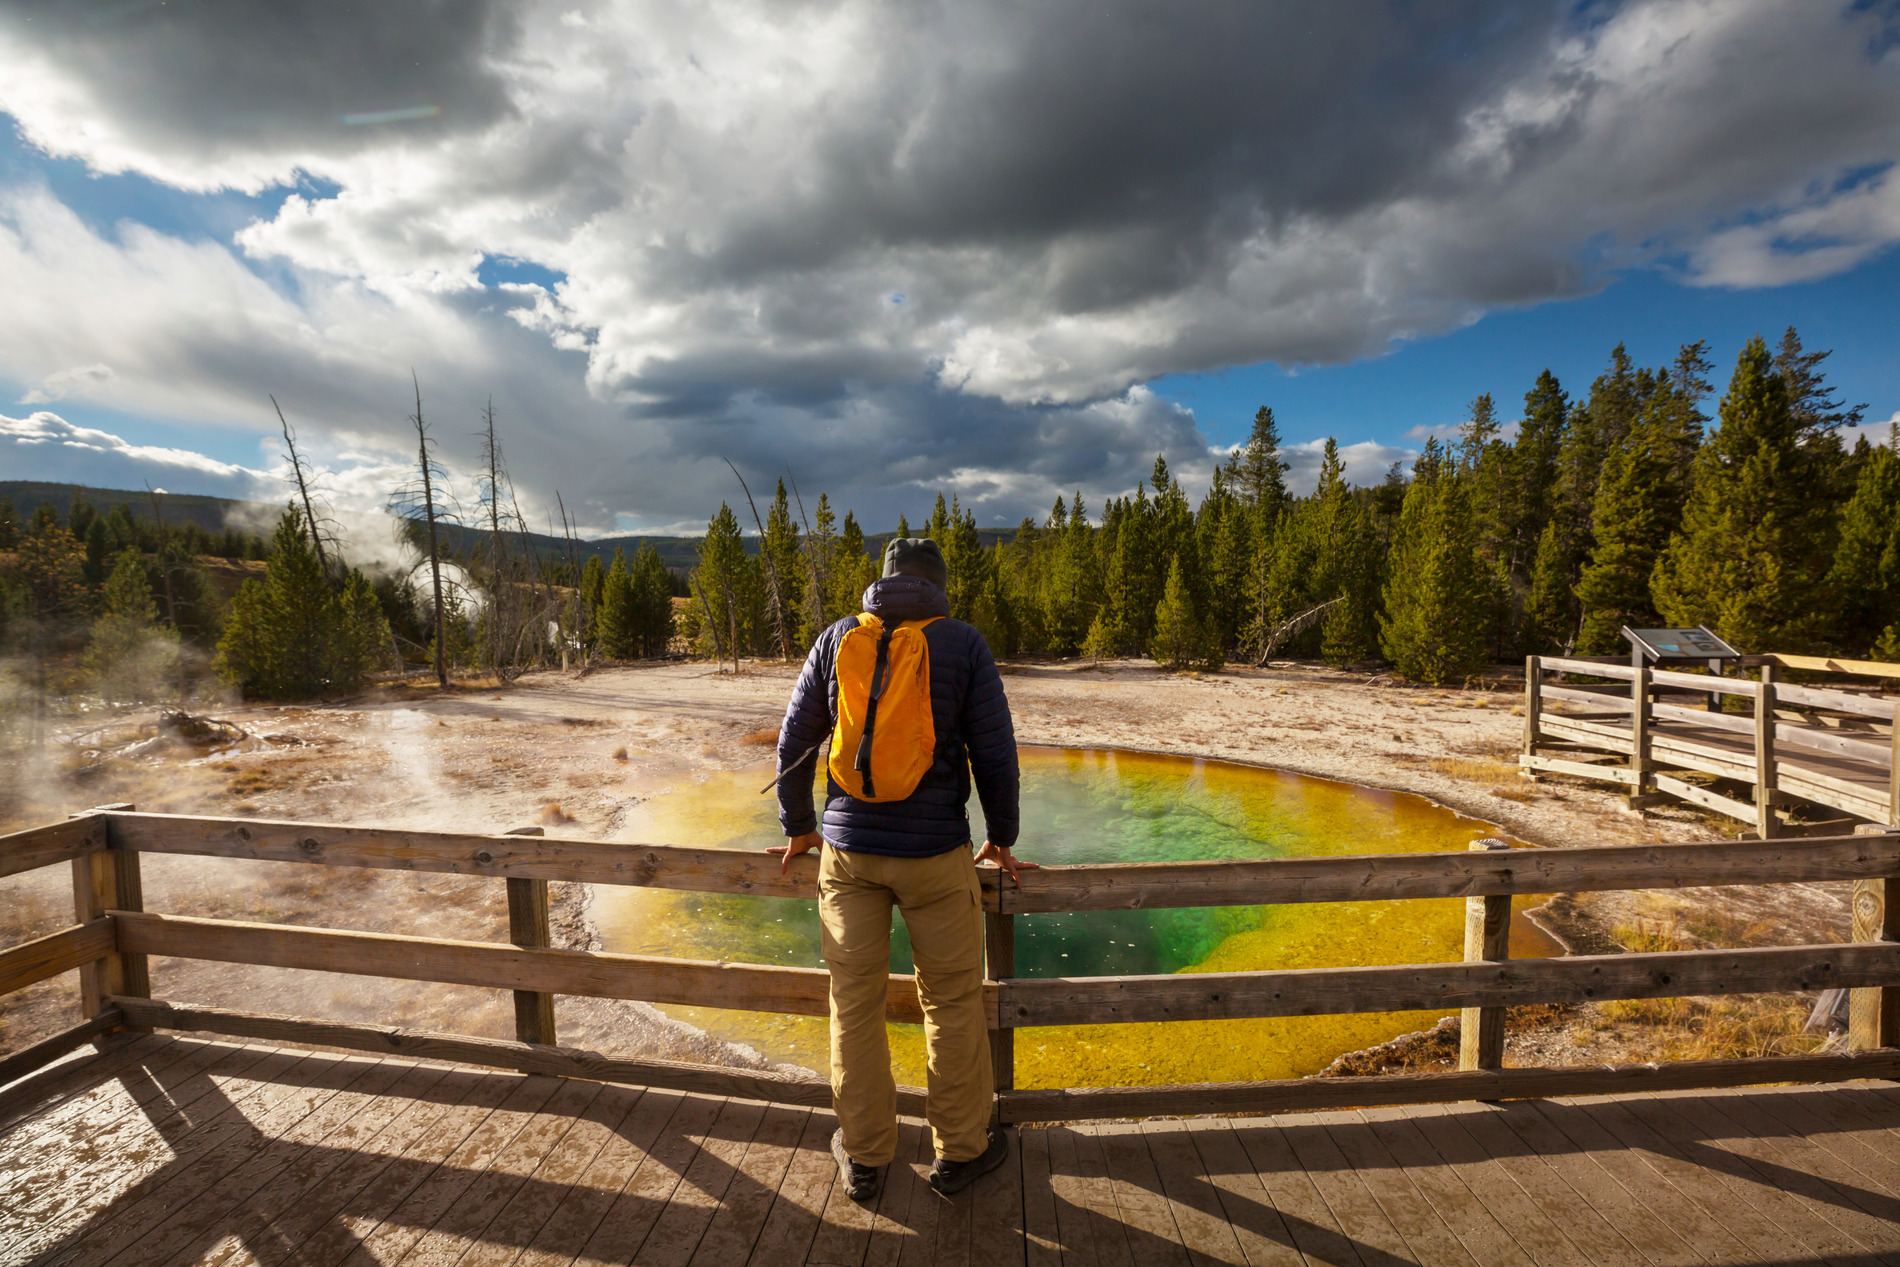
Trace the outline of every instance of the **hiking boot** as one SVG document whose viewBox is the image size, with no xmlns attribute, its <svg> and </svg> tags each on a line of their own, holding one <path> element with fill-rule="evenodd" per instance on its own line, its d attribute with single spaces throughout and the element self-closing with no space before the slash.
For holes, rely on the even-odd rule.
<svg viewBox="0 0 1900 1267">
<path fill-rule="evenodd" d="M 1000 1166 L 1008 1155 L 1008 1138 L 1000 1127 L 993 1126 L 989 1129 L 987 1145 L 984 1152 L 976 1158 L 966 1161 L 950 1161 L 939 1157 L 934 1162 L 928 1178 L 929 1185 L 940 1194 L 951 1195 L 966 1189 L 980 1177 Z"/>
<path fill-rule="evenodd" d="M 863 1165 L 851 1159 L 846 1151 L 842 1129 L 834 1130 L 831 1142 L 831 1151 L 839 1167 L 840 1175 L 845 1180 L 847 1196 L 854 1202 L 865 1203 L 875 1199 L 881 1187 L 881 1168 Z"/>
</svg>

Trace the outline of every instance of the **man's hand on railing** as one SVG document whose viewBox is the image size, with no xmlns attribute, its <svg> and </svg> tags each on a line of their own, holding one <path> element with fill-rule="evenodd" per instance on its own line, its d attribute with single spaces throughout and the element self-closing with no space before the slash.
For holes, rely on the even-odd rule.
<svg viewBox="0 0 1900 1267">
<path fill-rule="evenodd" d="M 1007 873 L 1016 887 L 1020 889 L 1020 871 L 1040 869 L 1040 864 L 1015 859 L 1009 848 L 999 848 L 987 840 L 976 853 L 975 860 L 979 864 L 987 862 L 998 866 Z"/>
<path fill-rule="evenodd" d="M 781 874 L 788 873 L 790 862 L 796 857 L 807 852 L 818 849 L 823 843 L 823 838 L 820 832 L 815 830 L 799 836 L 789 838 L 786 845 L 769 847 L 768 852 L 782 856 Z"/>
</svg>

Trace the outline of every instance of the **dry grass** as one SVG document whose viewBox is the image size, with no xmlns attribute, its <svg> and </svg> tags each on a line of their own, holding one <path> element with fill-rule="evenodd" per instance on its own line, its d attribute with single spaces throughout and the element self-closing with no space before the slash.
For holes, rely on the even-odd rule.
<svg viewBox="0 0 1900 1267">
<path fill-rule="evenodd" d="M 1520 785 L 1519 772 L 1517 765 L 1493 761 L 1458 758 L 1434 758 L 1428 761 L 1428 768 L 1437 773 L 1473 782 L 1514 787 Z"/>
<path fill-rule="evenodd" d="M 630 759 L 628 747 L 623 745 L 614 750 L 612 754 L 612 760 L 622 763 L 628 762 Z"/>
<path fill-rule="evenodd" d="M 1812 1005 L 1795 995 L 1762 995 L 1613 1001 L 1602 1004 L 1594 1027 L 1600 1035 L 1621 1041 L 1635 1058 L 1650 1060 L 1706 1060 L 1804 1054 L 1819 1050 L 1828 1039 L 1824 1031 L 1804 1029 Z"/>
<path fill-rule="evenodd" d="M 741 736 L 739 742 L 746 745 L 757 746 L 776 746 L 779 740 L 780 731 L 776 728 L 769 728 L 751 732 Z"/>
<path fill-rule="evenodd" d="M 575 817 L 566 812 L 558 801 L 549 801 L 540 809 L 538 817 L 540 822 L 545 825 L 559 825 L 572 823 L 576 821 Z"/>
</svg>

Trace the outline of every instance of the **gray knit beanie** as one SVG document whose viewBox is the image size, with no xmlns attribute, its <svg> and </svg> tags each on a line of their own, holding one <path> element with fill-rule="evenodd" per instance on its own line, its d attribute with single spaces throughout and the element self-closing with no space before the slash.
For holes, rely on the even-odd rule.
<svg viewBox="0 0 1900 1267">
<path fill-rule="evenodd" d="M 947 590 L 947 566 L 938 544 L 930 538 L 900 538 L 890 539 L 885 550 L 882 576 L 887 578 L 899 575 L 915 576 L 929 581 L 938 588 Z"/>
</svg>

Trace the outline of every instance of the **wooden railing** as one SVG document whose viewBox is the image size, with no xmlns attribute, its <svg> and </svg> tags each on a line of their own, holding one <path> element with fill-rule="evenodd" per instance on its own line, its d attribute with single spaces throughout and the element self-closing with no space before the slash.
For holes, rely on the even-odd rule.
<svg viewBox="0 0 1900 1267">
<path fill-rule="evenodd" d="M 1878 827 L 1845 837 L 1525 850 L 1481 840 L 1462 853 L 1052 867 L 1023 874 L 1020 890 L 982 869 L 989 975 L 985 996 L 1004 1122 L 1210 1111 L 1224 1113 L 1899 1076 L 1900 947 L 1886 889 L 1900 871 L 1900 832 Z M 0 994 L 77 969 L 85 1017 L 77 1027 L 0 1061 L 0 1086 L 116 1027 L 187 1030 L 405 1055 L 817 1106 L 830 1104 L 829 1084 L 805 1077 L 653 1060 L 617 1059 L 556 1045 L 551 997 L 560 994 L 811 1015 L 826 1013 L 824 970 L 551 949 L 545 884 L 554 880 L 791 898 L 815 896 L 816 863 L 806 856 L 782 875 L 777 858 L 747 851 L 146 814 L 118 805 L 0 838 L 0 877 L 65 863 L 74 869 L 73 926 L 0 952 Z M 1014 976 L 1014 917 L 1032 912 L 1444 898 L 1467 899 L 1466 962 L 1270 971 L 1069 978 Z M 1013 1033 L 1023 1027 L 1430 1010 L 1464 1010 L 1460 1072 L 1175 1086 L 1031 1089 L 1014 1087 Z M 447 873 L 505 879 L 510 897 L 509 944 L 206 919 L 142 909 L 141 855 L 172 854 Z M 1851 1053 L 1568 1068 L 1502 1068 L 1504 1009 L 1516 1005 L 1817 989 L 1854 988 Z M 1510 898 L 1519 893 L 1854 881 L 1853 943 L 1509 961 L 1506 936 Z M 147 958 L 156 955 L 488 987 L 516 992 L 516 1041 L 200 1007 L 151 999 Z M 886 1014 L 894 1022 L 920 1019 L 913 979 L 892 976 Z M 901 1089 L 903 1111 L 921 1112 L 922 1091 Z"/>
<path fill-rule="evenodd" d="M 1742 665 L 1759 671 L 1761 680 L 1685 673 L 1596 658 L 1534 656 L 1526 659 L 1524 744 L 1518 763 L 1529 774 L 1561 774 L 1616 783 L 1629 789 L 1631 807 L 1639 809 L 1671 798 L 1685 800 L 1749 824 L 1764 840 L 1785 831 L 1776 810 L 1794 797 L 1880 823 L 1900 823 L 1900 700 L 1885 696 L 1799 685 L 1778 680 L 1780 669 L 1900 677 L 1900 665 L 1783 655 L 1744 656 Z M 1744 801 L 1684 777 L 1690 771 L 1748 785 L 1753 799 Z M 1723 743 L 1655 728 L 1658 721 L 1684 723 L 1746 741 Z M 1706 709 L 1662 701 L 1663 690 L 1704 695 Z M 1545 681 L 1547 673 L 1602 680 L 1600 685 L 1564 686 Z M 1721 711 L 1727 698 L 1745 700 L 1746 714 Z M 1556 713 L 1545 707 L 1549 700 L 1586 709 Z M 1833 768 L 1817 754 L 1860 763 Z"/>
</svg>

